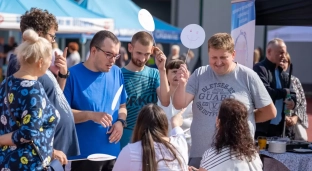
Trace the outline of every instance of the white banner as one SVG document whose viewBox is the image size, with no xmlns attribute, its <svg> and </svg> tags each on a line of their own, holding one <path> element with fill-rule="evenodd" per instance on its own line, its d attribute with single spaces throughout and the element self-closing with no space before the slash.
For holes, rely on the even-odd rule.
<svg viewBox="0 0 312 171">
<path fill-rule="evenodd" d="M 235 61 L 250 68 L 253 68 L 253 56 L 255 37 L 255 5 L 254 0 L 232 0 L 232 14 L 231 31 L 231 35 L 233 38 L 235 42 L 235 48 L 236 54 Z"/>
<path fill-rule="evenodd" d="M 56 17 L 58 21 L 58 32 L 56 33 L 95 33 L 101 30 L 108 30 L 113 32 L 114 30 L 114 23 L 113 19 L 103 18 L 83 18 L 61 17 Z M 20 30 L 20 16 L 22 15 L 16 14 L 4 13 L 0 13 L 0 29 L 13 30 Z"/>
</svg>

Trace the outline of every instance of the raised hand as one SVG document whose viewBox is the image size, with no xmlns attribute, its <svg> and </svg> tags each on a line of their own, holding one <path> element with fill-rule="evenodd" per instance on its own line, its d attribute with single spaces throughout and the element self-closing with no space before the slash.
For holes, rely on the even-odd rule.
<svg viewBox="0 0 312 171">
<path fill-rule="evenodd" d="M 66 75 L 67 73 L 67 62 L 66 60 L 68 47 L 65 47 L 65 48 L 62 55 L 61 54 L 57 54 L 55 51 L 55 60 L 54 64 L 59 70 L 59 71 L 62 75 Z"/>
<path fill-rule="evenodd" d="M 167 59 L 163 52 L 157 47 L 154 47 L 153 52 L 154 57 L 155 55 L 155 62 L 157 66 L 158 69 L 161 70 L 165 70 L 166 61 Z"/>
<path fill-rule="evenodd" d="M 177 73 L 177 77 L 179 81 L 179 84 L 186 84 L 188 80 L 189 76 L 189 72 L 187 68 L 186 64 L 181 64 L 179 69 Z"/>
</svg>

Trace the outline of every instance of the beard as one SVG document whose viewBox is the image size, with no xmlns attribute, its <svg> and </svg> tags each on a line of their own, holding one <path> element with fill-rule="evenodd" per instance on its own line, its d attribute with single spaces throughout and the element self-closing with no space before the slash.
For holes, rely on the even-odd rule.
<svg viewBox="0 0 312 171">
<path fill-rule="evenodd" d="M 131 61 L 135 66 L 139 67 L 143 67 L 147 62 L 149 60 L 146 60 L 146 62 L 140 62 L 139 60 L 135 60 L 132 56 Z"/>
</svg>

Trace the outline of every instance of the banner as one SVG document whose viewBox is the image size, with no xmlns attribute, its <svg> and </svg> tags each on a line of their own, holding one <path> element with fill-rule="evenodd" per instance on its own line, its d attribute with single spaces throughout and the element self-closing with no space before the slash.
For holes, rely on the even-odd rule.
<svg viewBox="0 0 312 171">
<path fill-rule="evenodd" d="M 105 30 L 114 31 L 114 23 L 113 19 L 103 18 L 83 18 L 63 17 L 56 17 L 58 22 L 58 32 L 56 33 L 95 33 L 101 30 Z M 0 29 L 13 30 L 20 30 L 20 16 L 22 16 L 18 14 L 4 13 L 0 13 Z"/>
<path fill-rule="evenodd" d="M 255 36 L 255 4 L 254 0 L 232 0 L 232 8 L 231 31 L 231 35 L 233 38 L 235 42 L 235 50 L 236 52 L 235 61 L 250 68 L 254 67 L 253 66 L 253 56 Z"/>
</svg>

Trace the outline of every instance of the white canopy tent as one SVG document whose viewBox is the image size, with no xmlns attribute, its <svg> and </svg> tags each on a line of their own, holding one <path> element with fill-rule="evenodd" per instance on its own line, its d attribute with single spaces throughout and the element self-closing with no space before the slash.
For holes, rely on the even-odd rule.
<svg viewBox="0 0 312 171">
<path fill-rule="evenodd" d="M 286 27 L 277 28 L 279 29 L 270 30 L 267 35 L 267 41 L 269 41 L 273 39 L 274 38 L 280 38 L 284 40 L 286 42 L 312 42 L 312 27 L 304 26 L 284 26 Z"/>
</svg>

